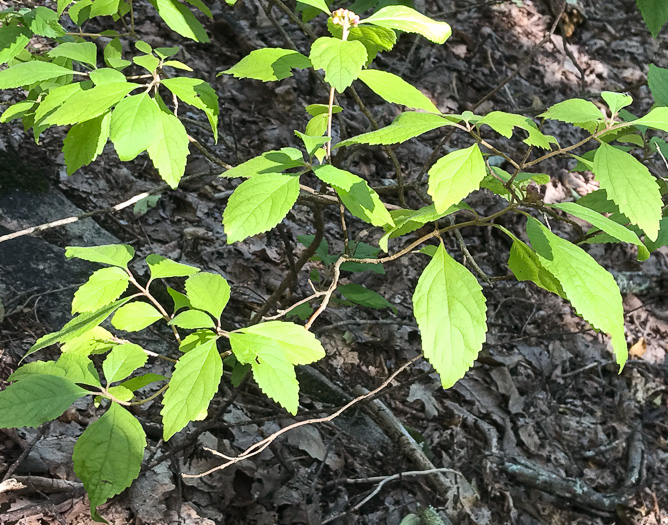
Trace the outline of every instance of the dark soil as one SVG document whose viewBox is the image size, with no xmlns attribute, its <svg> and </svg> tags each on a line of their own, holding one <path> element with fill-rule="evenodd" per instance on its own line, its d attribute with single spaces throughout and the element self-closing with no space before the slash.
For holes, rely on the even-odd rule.
<svg viewBox="0 0 668 525">
<path fill-rule="evenodd" d="M 293 420 L 249 382 L 234 390 L 227 373 L 206 422 L 194 423 L 166 444 L 159 440 L 160 403 L 149 404 L 139 413 L 149 436 L 147 468 L 132 488 L 100 510 L 111 523 L 397 524 L 410 513 L 434 512 L 459 524 L 668 524 L 668 364 L 665 358 L 668 319 L 665 283 L 668 260 L 665 247 L 641 266 L 630 248 L 596 245 L 586 248 L 608 269 L 646 284 L 623 290 L 631 358 L 620 375 L 606 337 L 592 331 L 565 303 L 527 283 L 504 281 L 482 285 L 488 302 L 488 340 L 472 371 L 447 392 L 427 362 L 418 361 L 379 398 L 401 422 L 436 468 L 451 469 L 445 475 L 458 490 L 447 494 L 435 490 L 427 476 L 405 476 L 386 483 L 367 503 L 360 504 L 381 482 L 377 477 L 419 470 L 402 441 L 381 433 L 366 409 L 354 407 L 342 420 L 301 428 L 283 436 L 261 455 L 199 479 L 181 478 L 182 473 L 199 474 L 221 463 L 204 446 L 234 455 Z M 645 80 L 650 62 L 668 68 L 667 32 L 652 40 L 632 0 L 579 0 L 561 29 L 536 50 L 555 19 L 549 2 L 434 0 L 417 3 L 417 9 L 452 24 L 455 34 L 443 47 L 403 34 L 394 50 L 377 58 L 377 67 L 402 75 L 428 95 L 443 112 L 460 113 L 471 108 L 529 57 L 521 72 L 475 111 L 497 110 L 536 115 L 554 103 L 574 97 L 596 100 L 601 90 L 626 91 L 634 97 L 631 113 L 645 113 L 653 102 Z M 290 270 L 290 262 L 304 250 L 296 237 L 315 233 L 311 208 L 298 204 L 279 229 L 227 246 L 221 220 L 227 197 L 239 181 L 216 177 L 222 171 L 192 148 L 186 173 L 194 176 L 139 216 L 129 209 L 96 217 L 97 224 L 144 256 L 155 252 L 226 276 L 234 290 L 225 321 L 230 328 L 245 326 Z M 189 107 L 181 110 L 189 132 L 232 166 L 266 151 L 296 144 L 293 130 L 307 124 L 306 105 L 327 102 L 327 90 L 313 75 L 303 71 L 284 81 L 269 83 L 215 76 L 258 47 L 287 45 L 257 2 L 240 2 L 234 7 L 205 0 L 215 11 L 214 21 L 205 21 L 212 43 L 203 46 L 181 40 L 162 25 L 148 2 L 135 1 L 140 35 L 153 46 L 181 45 L 185 51 L 181 58 L 217 90 L 221 103 L 220 140 L 214 144 L 204 115 Z M 312 389 L 305 375 L 299 419 L 330 414 L 361 386 L 371 391 L 421 350 L 410 298 L 425 260 L 411 255 L 385 265 L 385 273 L 346 273 L 344 281 L 362 284 L 383 294 L 397 309 L 397 314 L 338 303 L 327 309 L 313 327 L 329 355 L 314 367 L 341 390 L 325 395 Z M 39 194 L 52 185 L 83 211 L 106 208 L 160 184 L 146 155 L 121 164 L 110 145 L 96 162 L 67 178 L 61 152 L 64 130 L 50 129 L 37 146 L 18 126 L 0 126 L 0 191 Z M 1 262 L 28 249 L 39 260 L 44 248 L 25 237 L 0 245 L 0 271 L 15 271 L 14 285 L 0 288 L 0 379 L 5 379 L 37 337 L 56 328 L 43 295 L 62 292 L 62 316 L 75 284 L 83 282 L 82 268 L 69 263 L 57 267 L 67 284 L 57 283 L 54 271 L 23 284 L 20 266 Z M 42 430 L 0 431 L 0 474 L 20 459 L 16 475 L 76 481 L 66 451 L 97 411 L 90 405 L 78 405 Z M 0 492 L 0 524 L 91 523 L 83 492 Z M 488 276 L 504 276 L 510 243 L 493 229 L 467 229 L 462 232 L 469 251 Z M 573 162 L 555 158 L 540 168 L 553 177 L 543 194 L 545 201 L 561 201 L 596 188 L 590 176 L 570 172 Z M 394 167 L 381 148 L 369 148 L 346 159 L 350 170 L 365 176 L 372 186 L 394 185 Z M 445 132 L 438 130 L 393 149 L 411 183 Z M 334 133 L 344 138 L 371 129 L 351 98 L 339 96 L 344 111 Z M 322 262 L 310 262 L 280 306 L 285 308 L 311 293 L 309 275 L 329 276 Z M 359 92 L 379 124 L 386 125 L 401 111 L 359 86 Z M 16 230 L 48 221 L 23 210 L 19 221 L 0 205 L 0 229 Z M 327 208 L 325 237 L 332 253 L 342 251 L 338 212 Z M 271 12 L 303 53 L 311 41 L 277 8 Z M 482 215 L 502 209 L 497 197 L 482 191 L 467 201 Z M 69 231 L 53 230 L 39 236 L 57 251 L 73 241 Z M 524 155 L 524 143 L 495 137 L 493 144 L 517 159 Z M 379 233 L 365 234 L 366 224 L 350 219 L 351 236 L 374 245 Z M 578 141 L 577 129 L 557 126 L 550 130 L 563 144 Z M 523 220 L 503 217 L 501 223 L 521 235 Z M 461 245 L 446 237 L 447 250 L 462 262 Z M 457 133 L 445 146 L 446 150 L 470 145 Z M 2 92 L 2 104 L 20 100 L 19 92 Z M 310 23 L 318 35 L 325 34 L 323 16 Z M 147 333 L 146 345 L 164 344 L 159 334 Z M 415 209 L 423 204 L 411 191 L 407 200 Z M 22 165 L 24 176 L 14 178 L 11 167 Z M 90 22 L 87 31 L 103 29 Z M 397 204 L 396 193 L 384 197 Z M 564 237 L 573 233 L 557 225 Z M 0 6 L 29 3 L 5 1 Z"/>
</svg>

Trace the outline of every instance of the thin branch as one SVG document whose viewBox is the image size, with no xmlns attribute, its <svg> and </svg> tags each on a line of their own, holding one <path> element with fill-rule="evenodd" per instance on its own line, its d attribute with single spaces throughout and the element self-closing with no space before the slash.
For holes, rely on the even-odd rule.
<svg viewBox="0 0 668 525">
<path fill-rule="evenodd" d="M 200 478 L 255 456 L 261 453 L 267 448 L 280 436 L 290 431 L 303 426 L 321 423 L 330 422 L 355 405 L 374 396 L 387 387 L 397 376 L 423 356 L 420 354 L 403 365 L 387 378 L 380 386 L 364 395 L 355 398 L 335 412 L 328 416 L 300 421 L 289 425 L 283 428 L 257 443 L 251 446 L 242 453 L 235 457 L 227 456 L 215 450 L 205 447 L 204 449 L 213 454 L 226 460 L 227 462 L 199 474 L 181 474 L 185 478 Z"/>
</svg>

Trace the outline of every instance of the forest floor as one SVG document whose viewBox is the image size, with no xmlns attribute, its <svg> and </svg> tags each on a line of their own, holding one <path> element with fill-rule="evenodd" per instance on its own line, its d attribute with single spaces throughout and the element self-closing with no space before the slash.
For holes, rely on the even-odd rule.
<svg viewBox="0 0 668 525">
<path fill-rule="evenodd" d="M 221 463 L 203 447 L 238 454 L 259 439 L 296 420 L 331 414 L 361 387 L 371 391 L 421 350 L 410 297 L 424 262 L 410 256 L 385 265 L 383 272 L 345 273 L 344 283 L 360 283 L 384 295 L 397 310 L 374 310 L 340 302 L 322 314 L 313 328 L 329 355 L 313 367 L 340 389 L 335 397 L 305 393 L 296 419 L 262 395 L 252 381 L 232 389 L 228 372 L 212 407 L 213 421 L 194 423 L 167 444 L 159 440 L 159 401 L 144 407 L 141 416 L 149 436 L 147 467 L 133 487 L 99 510 L 113 524 L 397 524 L 410 513 L 423 515 L 405 523 L 440 523 L 424 517 L 427 508 L 456 524 L 668 524 L 668 289 L 668 252 L 664 247 L 640 265 L 632 248 L 594 244 L 586 249 L 618 276 L 634 279 L 623 290 L 630 359 L 620 375 L 606 337 L 592 331 L 565 302 L 527 283 L 503 281 L 482 285 L 487 299 L 489 332 L 481 356 L 467 376 L 446 392 L 427 361 L 418 360 L 375 401 L 352 408 L 342 420 L 302 427 L 286 434 L 260 455 L 198 479 L 182 478 L 181 473 L 199 474 Z M 554 35 L 545 39 L 556 18 L 548 2 L 525 0 L 504 1 L 420 0 L 416 9 L 451 24 L 455 34 L 442 46 L 405 34 L 392 52 L 381 54 L 376 66 L 400 75 L 424 91 L 443 112 L 460 113 L 471 108 L 521 65 L 520 72 L 475 110 L 480 113 L 496 110 L 536 115 L 552 104 L 574 96 L 597 101 L 600 91 L 629 92 L 634 98 L 631 113 L 646 113 L 653 102 L 645 80 L 650 62 L 668 68 L 668 32 L 652 40 L 632 0 L 578 0 Z M 238 181 L 218 177 L 222 170 L 193 150 L 186 172 L 193 177 L 138 214 L 132 208 L 96 216 L 98 225 L 142 256 L 155 252 L 226 276 L 233 288 L 225 322 L 231 327 L 243 327 L 290 270 L 290 262 L 304 250 L 297 237 L 315 233 L 310 208 L 298 205 L 277 230 L 228 246 L 220 220 L 227 198 Z M 205 0 L 214 9 L 214 22 L 204 20 L 212 42 L 205 45 L 182 41 L 162 25 L 148 2 L 135 1 L 139 35 L 153 46 L 183 45 L 182 60 L 216 89 L 221 102 L 219 143 L 214 144 L 203 115 L 184 107 L 189 132 L 232 166 L 266 151 L 296 144 L 293 130 L 307 124 L 306 105 L 327 102 L 327 89 L 305 71 L 273 84 L 216 76 L 255 48 L 286 45 L 258 1 L 229 6 Z M 61 152 L 64 130 L 50 129 L 36 146 L 30 132 L 5 124 L 0 127 L 0 229 L 16 230 L 73 214 L 54 205 L 47 219 L 36 213 L 41 197 L 48 186 L 84 211 L 108 208 L 161 183 L 145 155 L 121 164 L 109 144 L 100 159 L 67 178 Z M 76 405 L 60 419 L 39 429 L 0 432 L 0 472 L 38 479 L 25 490 L 0 493 L 0 524 L 91 524 L 86 498 L 72 471 L 69 455 L 76 439 L 96 413 L 92 405 Z M 0 245 L 0 305 L 0 380 L 5 380 L 34 341 L 67 319 L 67 301 L 86 276 L 66 274 L 75 264 L 59 262 L 55 272 L 43 258 L 49 244 L 61 260 L 63 247 L 92 237 L 69 229 L 51 229 L 39 235 L 39 244 L 25 236 Z M 505 276 L 509 242 L 492 228 L 462 231 L 468 251 L 489 276 Z M 553 177 L 541 194 L 547 202 L 567 201 L 596 187 L 589 173 L 572 173 L 573 161 L 555 158 L 542 168 Z M 380 148 L 368 148 L 351 159 L 350 169 L 376 186 L 391 184 L 395 168 Z M 393 149 L 410 183 L 443 135 L 440 129 Z M 378 411 L 379 403 L 399 419 L 422 453 L 441 472 L 439 478 L 422 475 L 389 476 L 423 469 L 403 437 L 398 439 Z M 334 132 L 350 136 L 369 130 L 369 124 L 351 99 L 340 96 L 344 126 Z M 327 268 L 318 261 L 306 265 L 283 308 L 310 294 L 309 275 L 327 277 Z M 360 93 L 376 119 L 385 126 L 401 111 L 360 87 Z M 308 51 L 310 40 L 275 7 L 272 14 L 303 53 Z M 500 210 L 499 198 L 483 190 L 466 201 L 482 215 Z M 325 214 L 330 253 L 341 253 L 336 209 Z M 34 281 L 24 280 L 18 257 L 23 254 L 41 266 Z M 494 142 L 513 157 L 522 158 L 525 144 L 516 138 Z M 373 245 L 379 235 L 362 233 L 366 225 L 350 220 L 351 235 Z M 552 130 L 562 144 L 578 141 L 578 130 L 557 126 Z M 55 8 L 55 2 L 4 1 L 0 6 L 45 5 Z M 448 251 L 462 261 L 461 247 L 454 237 L 446 239 Z M 466 146 L 466 138 L 454 134 L 445 150 Z M 0 105 L 20 100 L 20 92 L 2 92 Z M 521 222 L 503 217 L 501 224 L 520 234 Z M 317 34 L 325 34 L 324 16 L 309 22 Z M 409 191 L 408 204 L 419 207 L 419 199 Z M 445 484 L 457 488 L 446 494 L 437 489 Z M 561 235 L 573 233 L 558 225 Z"/>
</svg>

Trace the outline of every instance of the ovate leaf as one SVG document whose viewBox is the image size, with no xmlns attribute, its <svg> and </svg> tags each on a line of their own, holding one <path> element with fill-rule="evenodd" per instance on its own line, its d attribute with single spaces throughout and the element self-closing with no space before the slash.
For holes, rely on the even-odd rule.
<svg viewBox="0 0 668 525">
<path fill-rule="evenodd" d="M 286 216 L 297 200 L 299 193 L 299 177 L 269 173 L 267 174 L 258 174 L 240 184 L 231 196 L 223 215 L 223 223 L 227 237 L 228 244 L 243 240 L 248 237 L 264 232 L 276 226 Z"/>
<path fill-rule="evenodd" d="M 325 80 L 341 94 L 357 78 L 367 60 L 367 54 L 366 49 L 360 41 L 346 41 L 329 37 L 320 37 L 312 45 L 309 57 L 314 69 L 323 69 L 325 73 Z"/>
<path fill-rule="evenodd" d="M 631 222 L 643 230 L 652 241 L 657 238 L 661 216 L 662 202 L 658 184 L 647 168 L 630 154 L 602 142 L 594 157 L 594 170 L 595 179 L 600 183 L 600 187 L 606 191 L 607 195 L 618 207 L 621 212 L 628 217 Z"/>
<path fill-rule="evenodd" d="M 299 0 L 300 3 L 313 7 L 327 14 L 331 14 L 331 12 L 325 0 Z"/>
<path fill-rule="evenodd" d="M 170 326 L 174 326 L 186 329 L 215 328 L 215 324 L 212 318 L 207 313 L 197 310 L 188 310 L 178 314 L 168 323 Z"/>
<path fill-rule="evenodd" d="M 520 115 L 496 111 L 492 111 L 477 122 L 478 126 L 487 125 L 505 137 L 510 138 L 516 126 L 526 131 L 530 135 L 523 141 L 529 145 L 540 147 L 544 149 L 549 149 L 551 143 L 557 143 L 556 138 L 542 133 L 531 119 Z"/>
<path fill-rule="evenodd" d="M 307 330 L 302 326 L 290 322 L 274 321 L 268 321 L 241 329 L 234 332 L 257 336 L 259 341 L 261 346 L 269 346 L 274 345 L 279 346 L 283 349 L 288 360 L 295 365 L 310 364 L 325 357 L 325 351 L 320 342 L 315 337 L 313 333 Z"/>
<path fill-rule="evenodd" d="M 41 349 L 56 343 L 67 343 L 83 335 L 103 322 L 110 315 L 131 299 L 129 298 L 121 299 L 94 312 L 87 312 L 79 315 L 67 323 L 59 331 L 48 334 L 40 338 L 25 355 L 24 358 L 33 353 Z"/>
<path fill-rule="evenodd" d="M 163 436 L 166 441 L 182 429 L 191 421 L 201 417 L 202 412 L 208 408 L 210 402 L 217 390 L 222 374 L 222 361 L 216 347 L 216 340 L 211 340 L 192 350 L 183 355 L 176 364 L 167 390 L 163 400 L 163 408 L 161 412 L 163 420 Z"/>
<path fill-rule="evenodd" d="M 0 64 L 4 64 L 16 57 L 28 44 L 32 35 L 32 34 L 27 28 L 13 25 L 15 26 L 5 26 L 0 29 Z"/>
<path fill-rule="evenodd" d="M 447 254 L 444 247 L 440 245 L 419 279 L 413 297 L 414 313 L 421 333 L 423 353 L 440 375 L 443 387 L 448 388 L 454 385 L 472 365 L 482 347 L 487 332 L 485 298 L 477 280 L 468 270 Z"/>
<path fill-rule="evenodd" d="M 178 277 L 183 277 L 192 275 L 200 271 L 198 268 L 180 263 L 171 260 L 156 254 L 151 254 L 146 257 L 146 261 L 149 267 L 151 274 L 151 279 Z"/>
<path fill-rule="evenodd" d="M 452 124 L 452 121 L 438 115 L 413 112 L 404 112 L 396 118 L 392 124 L 386 127 L 354 137 L 340 142 L 337 146 L 346 146 L 351 144 L 386 145 L 405 142 L 407 140 L 418 136 L 429 131 Z"/>
<path fill-rule="evenodd" d="M 90 89 L 82 90 L 75 93 L 44 119 L 43 125 L 68 125 L 86 121 L 101 115 L 140 85 L 127 82 L 114 82 L 97 86 Z"/>
<path fill-rule="evenodd" d="M 235 356 L 241 364 L 251 364 L 254 378 L 261 390 L 268 396 L 276 401 L 294 415 L 297 411 L 299 403 L 299 386 L 296 376 L 293 363 L 288 359 L 284 346 L 280 343 L 268 337 L 251 333 L 233 332 L 230 336 L 230 343 Z"/>
<path fill-rule="evenodd" d="M 89 164 L 97 158 L 102 152 L 109 137 L 110 112 L 100 116 L 73 126 L 69 130 L 63 144 L 63 152 L 65 161 L 67 168 L 67 174 L 71 175 L 81 167 Z"/>
<path fill-rule="evenodd" d="M 352 41 L 360 41 L 365 47 L 367 51 L 367 61 L 365 65 L 368 66 L 376 57 L 379 52 L 391 50 L 396 43 L 397 37 L 395 32 L 391 29 L 380 27 L 362 25 L 357 27 L 350 27 L 347 40 Z M 341 26 L 333 25 L 331 18 L 328 21 L 328 29 L 333 36 L 341 39 L 343 30 Z"/>
<path fill-rule="evenodd" d="M 542 266 L 558 280 L 567 298 L 578 313 L 595 328 L 609 334 L 612 338 L 612 345 L 616 355 L 618 364 L 622 367 L 627 358 L 627 349 L 624 331 L 624 314 L 621 295 L 617 284 L 612 275 L 603 268 L 588 254 L 578 247 L 552 233 L 535 219 L 530 218 L 526 228 L 529 238 Z"/>
<path fill-rule="evenodd" d="M 97 62 L 97 48 L 95 44 L 91 42 L 67 42 L 57 46 L 48 52 L 48 56 L 52 58 L 63 57 L 95 67 Z"/>
<path fill-rule="evenodd" d="M 657 66 L 653 64 L 649 64 L 648 80 L 648 84 L 656 105 L 659 106 L 668 106 L 668 70 Z"/>
<path fill-rule="evenodd" d="M 667 132 L 668 132 L 668 107 L 656 107 L 645 116 L 635 121 L 629 122 L 629 124 L 649 127 Z"/>
<path fill-rule="evenodd" d="M 591 209 L 572 202 L 565 202 L 548 205 L 554 208 L 558 209 L 588 222 L 619 241 L 631 244 L 635 244 L 639 248 L 638 255 L 639 260 L 645 260 L 649 257 L 649 253 L 644 245 L 635 233 L 622 225 L 599 213 Z"/>
<path fill-rule="evenodd" d="M 90 18 L 101 16 L 108 16 L 117 15 L 119 8 L 120 0 L 95 0 L 91 7 Z"/>
<path fill-rule="evenodd" d="M 633 102 L 633 98 L 627 94 L 611 92 L 602 92 L 601 96 L 604 100 L 608 106 L 612 115 L 617 115 L 621 109 L 628 106 Z"/>
<path fill-rule="evenodd" d="M 668 4 L 663 0 L 636 0 L 637 5 L 650 32 L 655 39 L 657 37 L 661 29 L 668 20 Z"/>
<path fill-rule="evenodd" d="M 396 315 L 397 311 L 396 307 L 389 302 L 386 298 L 376 292 L 356 283 L 351 283 L 344 285 L 339 285 L 337 289 L 348 301 L 369 308 L 380 309 L 389 308 L 393 310 Z"/>
<path fill-rule="evenodd" d="M 369 17 L 362 20 L 361 24 L 371 24 L 377 26 L 419 34 L 431 41 L 442 45 L 449 38 L 452 33 L 451 27 L 446 22 L 438 22 L 408 7 L 400 5 L 384 7 Z"/>
<path fill-rule="evenodd" d="M 101 245 L 90 247 L 66 247 L 65 257 L 69 258 L 77 258 L 88 261 L 115 266 L 122 268 L 127 268 L 127 264 L 134 256 L 135 252 L 131 245 Z"/>
<path fill-rule="evenodd" d="M 230 287 L 228 283 L 221 275 L 206 272 L 202 272 L 191 276 L 186 280 L 185 286 L 187 295 L 193 308 L 196 308 L 210 313 L 214 318 L 219 319 L 230 298 Z"/>
<path fill-rule="evenodd" d="M 36 427 L 59 416 L 75 401 L 89 393 L 67 379 L 52 375 L 30 375 L 7 387 L 4 391 L 0 392 L 0 428 Z"/>
<path fill-rule="evenodd" d="M 243 163 L 221 174 L 221 176 L 230 178 L 237 177 L 251 177 L 258 174 L 275 173 L 280 173 L 286 170 L 304 165 L 302 152 L 295 148 L 288 147 L 266 152 Z"/>
<path fill-rule="evenodd" d="M 220 74 L 230 74 L 237 78 L 248 78 L 260 80 L 264 82 L 280 80 L 284 79 L 292 75 L 292 69 L 303 69 L 311 67 L 311 62 L 306 56 L 294 50 L 278 48 L 261 48 L 252 52 L 231 68 L 224 71 Z"/>
<path fill-rule="evenodd" d="M 172 188 L 176 188 L 185 171 L 187 157 L 189 150 L 189 140 L 187 132 L 180 120 L 172 114 L 160 110 L 155 129 L 155 136 L 152 143 L 148 147 L 148 154 L 161 177 Z"/>
<path fill-rule="evenodd" d="M 177 0 L 152 0 L 160 16 L 171 29 L 181 35 L 199 42 L 205 43 L 209 42 L 209 37 L 201 24 L 189 9 Z"/>
<path fill-rule="evenodd" d="M 126 290 L 129 283 L 129 275 L 119 267 L 109 267 L 95 271 L 88 280 L 75 292 L 72 304 L 72 313 L 85 312 L 93 312 L 119 298 L 122 293 Z"/>
<path fill-rule="evenodd" d="M 124 343 L 114 347 L 108 355 L 102 364 L 103 371 L 108 384 L 125 379 L 137 369 L 143 366 L 147 361 L 148 355 L 139 345 L 131 343 Z"/>
<path fill-rule="evenodd" d="M 602 112 L 591 102 L 581 99 L 574 98 L 561 102 L 550 107 L 546 112 L 542 113 L 539 117 L 571 123 L 584 128 L 590 131 L 594 131 L 598 123 L 602 122 L 604 119 Z"/>
<path fill-rule="evenodd" d="M 117 403 L 113 402 L 105 414 L 89 426 L 79 438 L 74 448 L 73 457 L 75 473 L 82 481 L 90 499 L 92 516 L 100 521 L 96 508 L 131 485 L 132 481 L 139 475 L 146 442 L 145 432 L 137 419 Z"/>
<path fill-rule="evenodd" d="M 218 97 L 214 89 L 206 82 L 197 78 L 181 77 L 163 79 L 160 84 L 166 87 L 183 102 L 201 110 L 206 114 L 213 132 L 214 140 L 217 141 L 218 136 L 217 127 L 218 123 L 219 107 Z"/>
<path fill-rule="evenodd" d="M 37 82 L 45 81 L 72 74 L 72 69 L 63 67 L 52 63 L 35 60 L 20 63 L 13 66 L 0 72 L 0 89 L 10 89 L 33 84 Z"/>
<path fill-rule="evenodd" d="M 156 138 L 161 120 L 161 112 L 156 102 L 146 92 L 141 94 L 128 97 L 119 102 L 112 114 L 110 125 L 110 136 L 119 157 L 123 162 L 132 160 L 152 145 Z"/>
<path fill-rule="evenodd" d="M 398 104 L 417 109 L 422 109 L 429 112 L 436 113 L 440 113 L 435 106 L 422 92 L 398 76 L 388 72 L 377 70 L 365 70 L 360 72 L 358 78 L 368 86 L 373 91 L 382 98 L 389 102 Z"/>
<path fill-rule="evenodd" d="M 121 307 L 111 320 L 111 324 L 117 329 L 131 332 L 140 331 L 162 318 L 162 314 L 152 305 L 144 302 L 136 301 Z"/>
<path fill-rule="evenodd" d="M 453 205 L 458 203 L 470 193 L 479 188 L 480 183 L 486 174 L 485 164 L 480 149 L 476 143 L 468 148 L 452 152 L 438 160 L 429 172 L 429 179 L 428 194 L 433 198 L 436 212 L 443 212 Z"/>
<path fill-rule="evenodd" d="M 371 189 L 365 180 L 349 172 L 328 164 L 319 166 L 313 168 L 314 172 L 319 179 L 335 188 L 345 207 L 355 216 L 366 222 L 378 226 L 394 225 L 393 219 L 375 191 Z"/>
</svg>

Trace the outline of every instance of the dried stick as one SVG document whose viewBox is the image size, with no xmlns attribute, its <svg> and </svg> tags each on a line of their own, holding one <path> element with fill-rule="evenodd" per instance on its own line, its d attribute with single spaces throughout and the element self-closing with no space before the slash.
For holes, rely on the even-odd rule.
<svg viewBox="0 0 668 525">
<path fill-rule="evenodd" d="M 380 386 L 364 395 L 355 398 L 335 412 L 327 417 L 315 418 L 297 422 L 287 426 L 248 448 L 242 453 L 235 457 L 228 456 L 210 448 L 204 448 L 209 452 L 226 460 L 227 462 L 199 474 L 181 474 L 186 478 L 200 478 L 208 475 L 216 471 L 225 469 L 232 465 L 250 458 L 259 454 L 271 445 L 281 435 L 299 427 L 332 421 L 350 408 L 358 403 L 374 396 L 385 388 L 402 372 L 423 356 L 420 354 L 403 365 L 387 378 Z"/>
</svg>

